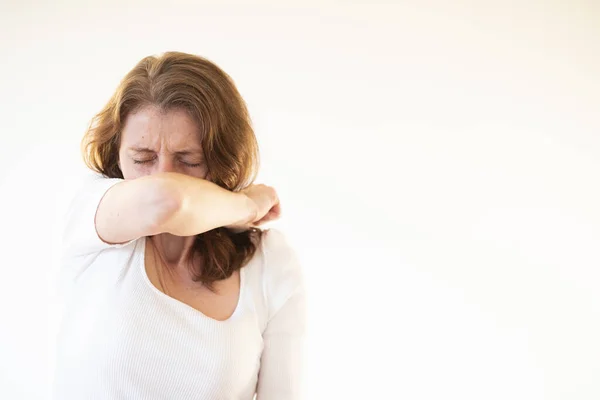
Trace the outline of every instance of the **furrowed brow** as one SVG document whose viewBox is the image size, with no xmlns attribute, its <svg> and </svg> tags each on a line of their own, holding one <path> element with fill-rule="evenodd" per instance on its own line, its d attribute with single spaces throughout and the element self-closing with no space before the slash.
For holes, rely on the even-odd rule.
<svg viewBox="0 0 600 400">
<path fill-rule="evenodd" d="M 146 147 L 131 147 L 130 150 L 140 153 L 151 153 L 155 152 L 151 149 Z"/>
</svg>

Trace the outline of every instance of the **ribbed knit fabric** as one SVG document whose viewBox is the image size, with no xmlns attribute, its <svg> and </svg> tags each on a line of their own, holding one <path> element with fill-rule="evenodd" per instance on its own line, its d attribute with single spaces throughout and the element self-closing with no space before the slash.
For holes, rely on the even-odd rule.
<svg viewBox="0 0 600 400">
<path fill-rule="evenodd" d="M 146 238 L 139 238 L 124 244 L 110 245 L 99 239 L 94 226 L 94 216 L 100 200 L 106 191 L 120 180 L 96 176 L 81 188 L 73 202 L 66 219 L 61 276 L 61 289 L 65 299 L 65 309 L 58 342 L 56 372 L 53 390 L 54 399 L 67 400 L 112 399 L 228 399 L 251 400 L 256 393 L 258 400 L 301 399 L 302 345 L 305 326 L 305 297 L 302 269 L 294 252 L 281 231 L 271 228 L 263 237 L 261 245 L 250 263 L 240 270 L 240 300 L 232 316 L 227 321 L 218 321 L 206 316 L 199 311 L 159 291 L 149 280 L 144 265 Z"/>
</svg>

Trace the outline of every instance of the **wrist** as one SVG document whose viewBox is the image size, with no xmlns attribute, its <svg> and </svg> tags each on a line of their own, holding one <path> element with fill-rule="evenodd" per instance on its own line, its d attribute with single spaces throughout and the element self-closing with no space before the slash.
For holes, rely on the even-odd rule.
<svg viewBox="0 0 600 400">
<path fill-rule="evenodd" d="M 255 202 L 249 197 L 245 193 L 239 192 L 234 194 L 238 197 L 238 209 L 241 211 L 238 213 L 239 217 L 235 222 L 229 225 L 229 227 L 237 228 L 246 227 L 248 226 L 256 220 L 258 213 L 258 208 Z"/>
</svg>

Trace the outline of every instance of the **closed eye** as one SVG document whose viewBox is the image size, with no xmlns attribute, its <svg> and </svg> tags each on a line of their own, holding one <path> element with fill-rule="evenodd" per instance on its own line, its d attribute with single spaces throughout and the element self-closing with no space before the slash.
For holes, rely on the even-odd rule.
<svg viewBox="0 0 600 400">
<path fill-rule="evenodd" d="M 183 161 L 179 161 L 183 164 L 188 167 L 198 167 L 202 165 L 202 163 L 190 163 Z M 142 160 L 135 160 L 136 159 L 133 160 L 134 164 L 146 164 L 151 162 L 155 160 L 156 159 Z"/>
<path fill-rule="evenodd" d="M 133 160 L 134 164 L 143 164 L 148 163 L 154 161 L 154 159 L 149 159 L 151 160 Z"/>
<path fill-rule="evenodd" d="M 183 164 L 189 167 L 198 167 L 202 165 L 202 163 L 197 163 L 193 164 L 185 162 L 182 161 Z"/>
</svg>

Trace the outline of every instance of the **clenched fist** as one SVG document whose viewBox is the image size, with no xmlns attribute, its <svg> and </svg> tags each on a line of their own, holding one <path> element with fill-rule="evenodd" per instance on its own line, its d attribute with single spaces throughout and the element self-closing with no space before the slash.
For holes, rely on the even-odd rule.
<svg viewBox="0 0 600 400">
<path fill-rule="evenodd" d="M 251 185 L 239 192 L 251 200 L 255 207 L 256 213 L 251 220 L 239 224 L 227 226 L 225 227 L 238 231 L 248 230 L 251 227 L 257 227 L 267 222 L 275 220 L 279 218 L 281 214 L 281 207 L 278 196 L 274 188 L 263 184 L 258 184 L 254 185 Z"/>
</svg>

